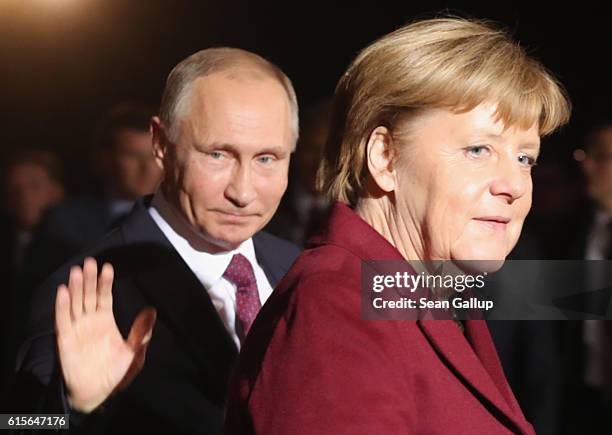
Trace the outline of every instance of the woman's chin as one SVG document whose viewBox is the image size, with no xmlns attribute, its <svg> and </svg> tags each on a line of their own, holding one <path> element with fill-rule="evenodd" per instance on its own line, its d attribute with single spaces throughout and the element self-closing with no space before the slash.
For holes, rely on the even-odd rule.
<svg viewBox="0 0 612 435">
<path fill-rule="evenodd" d="M 452 253 L 451 258 L 456 265 L 466 272 L 471 273 L 493 273 L 499 270 L 503 265 L 508 253 L 506 249 L 496 248 L 491 249 L 473 249 L 462 251 Z"/>
</svg>

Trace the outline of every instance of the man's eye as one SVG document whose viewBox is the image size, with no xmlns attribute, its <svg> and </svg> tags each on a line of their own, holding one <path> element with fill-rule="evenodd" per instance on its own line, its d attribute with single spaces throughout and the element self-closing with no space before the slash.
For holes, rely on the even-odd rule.
<svg viewBox="0 0 612 435">
<path fill-rule="evenodd" d="M 470 156 L 475 157 L 481 157 L 485 155 L 490 151 L 488 146 L 484 145 L 477 145 L 475 146 L 471 146 L 466 149 L 467 152 Z"/>
<path fill-rule="evenodd" d="M 265 156 L 259 156 L 257 160 L 261 163 L 265 164 L 269 164 L 273 162 L 274 158 L 271 156 L 267 155 Z"/>
<path fill-rule="evenodd" d="M 224 156 L 222 152 L 216 151 L 212 151 L 208 153 L 209 156 L 216 160 L 221 160 Z"/>
<path fill-rule="evenodd" d="M 518 159 L 520 163 L 526 166 L 531 167 L 535 166 L 537 164 L 536 159 L 525 154 L 520 154 L 522 155 L 519 155 Z"/>
</svg>

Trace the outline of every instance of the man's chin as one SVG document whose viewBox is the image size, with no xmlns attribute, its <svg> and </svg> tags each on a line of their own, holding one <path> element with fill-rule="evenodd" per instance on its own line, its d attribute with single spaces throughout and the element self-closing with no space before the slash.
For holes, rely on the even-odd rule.
<svg viewBox="0 0 612 435">
<path fill-rule="evenodd" d="M 220 251 L 230 251 L 236 249 L 244 242 L 253 236 L 257 231 L 257 230 L 240 229 L 239 231 L 233 231 L 225 233 L 219 234 L 214 237 L 209 238 L 210 242 L 216 246 Z"/>
</svg>

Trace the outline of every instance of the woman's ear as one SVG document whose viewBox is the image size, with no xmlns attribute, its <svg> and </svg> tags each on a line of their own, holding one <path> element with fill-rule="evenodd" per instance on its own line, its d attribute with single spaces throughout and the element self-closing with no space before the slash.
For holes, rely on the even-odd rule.
<svg viewBox="0 0 612 435">
<path fill-rule="evenodd" d="M 386 127 L 380 126 L 373 130 L 368 140 L 366 148 L 367 165 L 371 178 L 381 190 L 387 193 L 394 191 L 396 187 L 396 174 L 394 164 L 395 151 L 393 146 L 391 133 Z"/>
</svg>

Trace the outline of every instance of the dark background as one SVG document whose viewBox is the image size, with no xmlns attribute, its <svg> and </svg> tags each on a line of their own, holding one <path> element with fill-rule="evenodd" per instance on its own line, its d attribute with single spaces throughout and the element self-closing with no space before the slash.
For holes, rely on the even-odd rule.
<svg viewBox="0 0 612 435">
<path fill-rule="evenodd" d="M 610 19 L 603 6 L 591 7 L 585 4 L 486 2 L 419 2 L 378 0 L 346 2 L 321 1 L 291 2 L 191 0 L 0 0 L 0 155 L 5 157 L 15 150 L 26 147 L 50 149 L 59 153 L 68 167 L 69 179 L 76 179 L 85 166 L 80 157 L 90 145 L 91 132 L 101 113 L 120 100 L 135 98 L 157 106 L 166 75 L 177 62 L 197 50 L 214 45 L 231 45 L 254 51 L 277 63 L 293 80 L 301 104 L 307 104 L 332 93 L 336 81 L 356 52 L 375 39 L 409 20 L 449 12 L 459 15 L 491 19 L 506 25 L 523 46 L 542 61 L 564 83 L 575 106 L 572 122 L 564 131 L 562 144 L 548 153 L 568 153 L 583 128 L 609 111 L 612 86 L 609 66 L 612 38 Z"/>
</svg>

